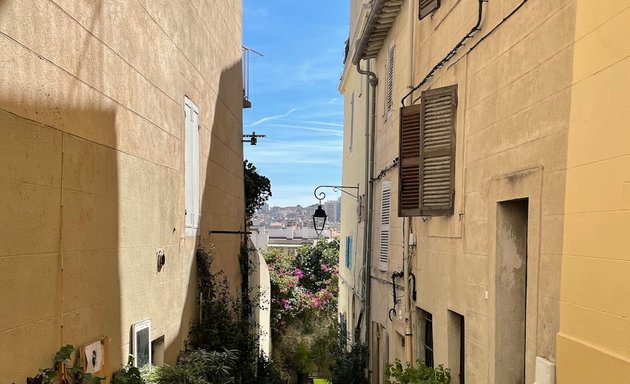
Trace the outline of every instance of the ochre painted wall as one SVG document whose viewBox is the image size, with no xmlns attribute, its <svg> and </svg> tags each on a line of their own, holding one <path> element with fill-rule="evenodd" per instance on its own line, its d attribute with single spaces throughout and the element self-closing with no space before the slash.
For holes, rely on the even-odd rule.
<svg viewBox="0 0 630 384">
<path fill-rule="evenodd" d="M 627 37 L 630 32 L 630 1 L 596 1 L 578 0 L 574 53 L 570 127 L 568 147 L 567 177 L 561 289 L 560 332 L 558 336 L 558 383 L 563 384 L 596 383 L 627 383 L 630 376 L 630 302 L 627 295 L 630 282 L 630 138 L 630 44 Z"/>
<path fill-rule="evenodd" d="M 241 1 L 156 2 L 149 0 L 79 1 L 63 0 L 35 1 L 1 0 L 0 5 L 0 268 L 0 383 L 20 382 L 48 365 L 61 344 L 81 345 L 103 335 L 110 338 L 110 368 L 117 369 L 130 352 L 130 327 L 134 322 L 151 318 L 153 339 L 165 336 L 165 363 L 173 364 L 184 344 L 190 324 L 196 313 L 194 248 L 216 244 L 216 267 L 224 270 L 235 288 L 240 284 L 238 261 L 239 235 L 208 235 L 210 229 L 243 230 L 242 138 Z M 187 95 L 200 109 L 200 172 L 201 220 L 199 237 L 184 235 L 184 99 Z M 160 273 L 156 267 L 156 251 L 164 250 L 167 263 Z"/>
</svg>

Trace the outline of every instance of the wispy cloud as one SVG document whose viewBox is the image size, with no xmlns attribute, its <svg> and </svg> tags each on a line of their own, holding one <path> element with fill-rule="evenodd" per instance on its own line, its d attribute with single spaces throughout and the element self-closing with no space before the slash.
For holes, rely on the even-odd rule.
<svg viewBox="0 0 630 384">
<path fill-rule="evenodd" d="M 299 125 L 291 124 L 274 124 L 272 128 L 285 128 L 295 130 L 302 130 L 316 132 L 328 133 L 339 137 L 343 137 L 343 131 L 341 130 L 330 129 L 313 127 Z"/>
<path fill-rule="evenodd" d="M 297 110 L 296 108 L 293 108 L 283 114 L 265 117 L 258 120 L 253 123 L 245 126 L 247 127 L 251 127 L 256 126 L 268 121 L 279 119 L 289 116 L 289 115 Z"/>
<path fill-rule="evenodd" d="M 343 69 L 342 59 L 343 45 L 348 33 L 347 23 L 349 9 L 345 3 L 338 0 L 321 0 L 321 5 L 330 11 L 325 13 L 312 13 L 312 4 L 305 2 L 291 2 L 275 0 L 244 0 L 244 40 L 248 46 L 261 52 L 266 56 L 250 61 L 250 97 L 254 106 L 244 112 L 244 127 L 268 136 L 258 141 L 258 146 L 245 146 L 245 157 L 254 163 L 261 173 L 271 179 L 273 195 L 270 201 L 272 205 L 314 204 L 313 187 L 322 184 L 340 184 L 343 138 L 343 99 L 338 92 L 339 77 Z"/>
<path fill-rule="evenodd" d="M 290 123 L 295 123 L 310 124 L 326 126 L 339 127 L 343 128 L 343 124 L 339 123 L 335 123 L 319 121 L 305 120 L 295 121 L 297 120 L 291 120 L 283 119 L 281 120 Z"/>
</svg>

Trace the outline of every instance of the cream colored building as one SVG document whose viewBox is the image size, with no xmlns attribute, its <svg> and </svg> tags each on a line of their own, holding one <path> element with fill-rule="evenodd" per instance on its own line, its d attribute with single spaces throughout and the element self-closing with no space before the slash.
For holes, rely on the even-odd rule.
<svg viewBox="0 0 630 384">
<path fill-rule="evenodd" d="M 594 1 L 576 1 L 575 42 L 573 48 L 574 61 L 571 70 L 572 86 L 568 145 L 566 190 L 560 307 L 560 332 L 558 336 L 558 379 L 560 383 L 626 383 L 630 375 L 630 310 L 628 295 L 630 284 L 630 242 L 628 235 L 630 228 L 630 108 L 630 47 L 625 38 L 630 30 L 630 1 Z"/>
<path fill-rule="evenodd" d="M 628 226 L 624 211 L 628 147 L 623 121 L 627 114 L 628 49 L 624 37 L 628 31 L 629 2 L 593 2 L 574 0 L 462 1 L 454 0 L 372 0 L 365 17 L 353 14 L 349 53 L 341 83 L 346 102 L 345 138 L 350 133 L 348 101 L 360 82 L 354 79 L 359 69 L 374 83 L 375 107 L 361 129 L 370 133 L 374 145 L 365 148 L 375 165 L 369 175 L 367 220 L 371 233 L 364 248 L 370 274 L 367 306 L 372 383 L 382 383 L 384 367 L 388 361 L 418 359 L 451 367 L 454 383 L 532 383 L 625 382 L 630 365 L 625 304 L 625 244 L 620 236 Z M 354 173 L 351 163 L 345 151 L 344 175 Z"/>
<path fill-rule="evenodd" d="M 364 327 L 367 314 L 365 313 L 366 295 L 365 277 L 368 272 L 365 267 L 365 247 L 367 200 L 367 178 L 369 161 L 366 150 L 369 145 L 367 136 L 368 106 L 370 88 L 366 78 L 355 71 L 351 64 L 348 50 L 345 60 L 344 72 L 338 89 L 344 96 L 344 125 L 342 186 L 354 187 L 345 189 L 351 194 L 341 193 L 340 234 L 339 294 L 338 309 L 341 323 L 345 325 L 348 336 L 354 340 L 355 332 L 358 332 L 359 340 L 365 341 Z M 366 18 L 370 8 L 365 1 L 352 1 L 350 13 L 352 20 Z M 360 32 L 357 23 L 352 23 L 350 27 L 348 48 L 352 45 L 350 41 L 355 40 Z"/>
<path fill-rule="evenodd" d="M 79 346 L 101 337 L 109 338 L 109 372 L 119 367 L 133 351 L 131 340 L 132 325 L 149 319 L 154 363 L 175 363 L 197 311 L 194 249 L 216 245 L 215 268 L 224 270 L 235 288 L 241 283 L 238 256 L 242 236 L 231 234 L 210 234 L 210 230 L 243 231 L 242 76 L 242 10 L 241 1 L 156 2 L 152 1 L 32 1 L 0 0 L 0 266 L 0 383 L 21 382 L 49 365 L 54 353 L 64 344 Z M 165 265 L 158 269 L 158 254 L 164 254 Z"/>
</svg>

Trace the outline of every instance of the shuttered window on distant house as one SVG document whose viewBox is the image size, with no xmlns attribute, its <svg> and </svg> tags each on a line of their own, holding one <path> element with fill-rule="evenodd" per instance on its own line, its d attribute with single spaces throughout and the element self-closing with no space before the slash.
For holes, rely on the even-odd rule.
<svg viewBox="0 0 630 384">
<path fill-rule="evenodd" d="M 427 16 L 440 7 L 440 0 L 420 0 L 419 15 L 419 19 L 422 19 Z"/>
<path fill-rule="evenodd" d="M 388 269 L 389 253 L 390 227 L 391 190 L 391 183 L 388 181 L 383 181 L 382 185 L 381 204 L 381 218 L 380 235 L 379 264 L 379 269 L 385 271 Z"/>
<path fill-rule="evenodd" d="M 395 46 L 392 45 L 389 49 L 388 54 L 387 66 L 386 70 L 387 76 L 386 82 L 385 105 L 385 116 L 388 117 L 391 115 L 393 103 L 393 91 L 394 69 Z"/>
<path fill-rule="evenodd" d="M 454 172 L 455 150 L 455 130 L 457 103 L 457 85 L 423 92 L 421 96 L 421 104 L 402 108 L 400 122 L 400 144 L 399 217 L 419 216 L 441 216 L 454 214 Z"/>
</svg>

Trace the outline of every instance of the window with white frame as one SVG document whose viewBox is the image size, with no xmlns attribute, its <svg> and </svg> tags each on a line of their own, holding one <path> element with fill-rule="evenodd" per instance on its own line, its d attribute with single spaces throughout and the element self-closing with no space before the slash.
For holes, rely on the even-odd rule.
<svg viewBox="0 0 630 384">
<path fill-rule="evenodd" d="M 151 337 L 151 321 L 149 319 L 132 324 L 132 333 L 133 337 L 132 342 L 132 353 L 134 357 L 134 367 L 142 367 L 152 364 Z"/>
<path fill-rule="evenodd" d="M 199 182 L 200 176 L 199 127 L 199 112 L 198 108 L 187 96 L 184 103 L 185 113 L 185 157 L 184 161 L 185 177 L 185 221 L 186 235 L 196 235 L 198 230 L 200 213 L 200 189 Z"/>
</svg>

